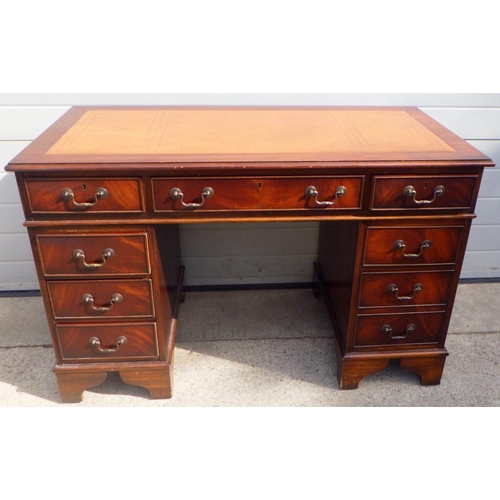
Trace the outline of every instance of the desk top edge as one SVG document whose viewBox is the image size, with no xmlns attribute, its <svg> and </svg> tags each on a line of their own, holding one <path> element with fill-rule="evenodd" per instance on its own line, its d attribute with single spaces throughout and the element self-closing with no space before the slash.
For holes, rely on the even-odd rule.
<svg viewBox="0 0 500 500">
<path fill-rule="evenodd" d="M 402 165 L 414 162 L 427 162 L 433 165 L 469 165 L 495 166 L 489 158 L 416 107 L 386 106 L 374 107 L 352 106 L 155 106 L 75 106 L 70 109 L 9 163 L 5 170 L 16 171 L 58 171 L 79 170 L 88 166 L 113 167 L 119 165 L 122 170 L 157 168 L 176 168 L 180 165 L 185 169 L 223 165 L 225 169 L 241 168 L 244 163 L 258 169 L 282 164 L 293 165 L 329 166 L 362 167 L 369 164 Z M 221 153 L 202 149 L 195 151 L 198 144 L 192 143 L 190 152 L 184 153 L 175 150 L 175 143 L 168 154 L 154 152 L 142 153 L 128 152 L 124 154 L 104 153 L 94 147 L 89 133 L 90 153 L 67 154 L 70 148 L 57 147 L 64 142 L 65 136 L 87 113 L 115 113 L 115 117 L 125 117 L 133 111 L 168 114 L 175 113 L 194 118 L 215 116 L 214 112 L 224 111 L 223 115 L 233 120 L 239 116 L 236 126 L 245 127 L 245 121 L 240 117 L 255 116 L 258 121 L 260 116 L 270 117 L 277 123 L 275 117 L 280 116 L 281 122 L 301 112 L 301 117 L 313 118 L 333 113 L 342 114 L 362 111 L 372 119 L 382 112 L 391 112 L 410 117 L 409 130 L 416 124 L 419 129 L 415 131 L 415 138 L 423 132 L 427 134 L 433 150 L 424 150 L 426 144 L 417 144 L 419 151 L 383 151 L 383 143 L 377 152 L 371 151 L 369 145 L 362 144 L 357 150 L 315 151 L 317 133 L 311 134 L 310 145 L 304 137 L 304 127 L 296 132 L 300 141 L 303 137 L 307 151 L 273 151 L 273 142 L 270 138 L 260 151 L 238 150 L 238 145 L 225 146 L 227 151 Z M 345 126 L 351 142 L 356 141 L 357 131 L 348 120 Z M 249 129 L 242 131 L 243 139 L 238 138 L 243 146 L 250 144 L 244 135 Z M 325 143 L 330 137 L 321 130 Z M 377 130 L 378 137 L 387 138 Z M 366 129 L 370 134 L 372 130 L 367 124 Z M 199 149 L 204 147 L 200 140 Z M 321 129 L 310 128 L 316 132 Z M 145 121 L 144 127 L 149 126 Z"/>
</svg>

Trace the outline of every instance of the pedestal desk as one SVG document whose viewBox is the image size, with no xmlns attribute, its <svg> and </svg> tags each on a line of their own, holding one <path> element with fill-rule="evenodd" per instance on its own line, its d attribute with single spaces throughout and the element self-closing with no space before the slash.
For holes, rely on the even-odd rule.
<svg viewBox="0 0 500 500">
<path fill-rule="evenodd" d="M 384 369 L 392 358 L 400 359 L 403 367 L 418 374 L 423 384 L 439 384 L 446 357 L 445 340 L 483 169 L 494 164 L 491 160 L 416 108 L 402 107 L 276 107 L 74 107 L 9 163 L 7 170 L 15 171 L 56 356 L 55 372 L 63 402 L 80 402 L 84 389 L 103 383 L 109 371 L 118 371 L 124 382 L 148 388 L 152 398 L 171 398 L 174 345 L 178 308 L 183 296 L 183 275 L 178 234 L 180 224 L 217 222 L 320 221 L 317 261 L 310 273 L 316 275 L 316 294 L 324 297 L 335 334 L 340 389 L 355 389 L 364 376 Z"/>
</svg>

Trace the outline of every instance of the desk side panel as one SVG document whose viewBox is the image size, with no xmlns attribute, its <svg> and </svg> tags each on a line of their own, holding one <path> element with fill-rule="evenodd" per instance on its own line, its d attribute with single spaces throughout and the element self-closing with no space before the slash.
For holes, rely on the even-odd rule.
<svg viewBox="0 0 500 500">
<path fill-rule="evenodd" d="M 179 236 L 179 225 L 169 224 L 167 225 L 156 225 L 150 227 L 151 234 L 155 236 L 150 239 L 154 242 L 152 246 L 152 255 L 156 260 L 156 265 L 152 264 L 159 274 L 158 279 L 160 284 L 161 300 L 162 300 L 161 309 L 170 311 L 166 315 L 165 320 L 169 322 L 174 318 L 177 301 L 178 286 L 180 277 L 181 269 L 180 243 Z M 163 303 L 167 300 L 167 304 Z"/>
<path fill-rule="evenodd" d="M 318 251 L 318 259 L 326 288 L 328 306 L 335 319 L 335 330 L 344 351 L 345 350 L 349 331 L 351 306 L 352 302 L 356 264 L 358 253 L 358 244 L 360 223 L 356 221 L 325 221 L 320 224 Z"/>
</svg>

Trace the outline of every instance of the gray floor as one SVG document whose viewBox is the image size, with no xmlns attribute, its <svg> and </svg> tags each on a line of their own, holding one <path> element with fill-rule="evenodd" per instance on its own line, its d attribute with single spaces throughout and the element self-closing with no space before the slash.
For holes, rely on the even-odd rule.
<svg viewBox="0 0 500 500">
<path fill-rule="evenodd" d="M 331 406 L 435 406 L 472 406 L 495 407 L 500 405 L 500 320 L 499 309 L 500 283 L 460 284 L 447 342 L 448 355 L 441 385 L 422 387 L 417 376 L 402 369 L 395 362 L 382 372 L 366 377 L 355 391 L 339 391 L 336 378 L 336 364 L 330 328 L 322 302 L 313 298 L 310 290 L 283 290 L 223 292 L 190 292 L 180 311 L 174 370 L 175 375 L 174 396 L 169 400 L 151 400 L 146 389 L 123 384 L 117 374 L 110 374 L 103 384 L 85 391 L 83 402 L 78 406 L 150 406 L 154 407 L 183 406 L 306 406 L 310 407 Z M 0 406 L 61 406 L 55 378 L 51 371 L 55 360 L 40 297 L 7 298 L 0 299 Z"/>
</svg>

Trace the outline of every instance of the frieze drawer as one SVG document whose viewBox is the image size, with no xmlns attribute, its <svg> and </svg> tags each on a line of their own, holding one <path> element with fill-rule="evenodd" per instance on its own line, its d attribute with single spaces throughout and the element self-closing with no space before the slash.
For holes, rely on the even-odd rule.
<svg viewBox="0 0 500 500">
<path fill-rule="evenodd" d="M 370 209 L 375 210 L 401 210 L 450 209 L 467 211 L 471 209 L 478 180 L 478 175 L 471 175 L 443 176 L 378 176 L 374 177 L 373 195 Z"/>
<path fill-rule="evenodd" d="M 63 213 L 68 215 L 75 214 L 102 213 L 143 213 L 143 204 L 141 188 L 141 183 L 140 179 L 80 178 L 70 178 L 60 179 L 26 179 L 25 183 L 29 207 L 29 211 L 34 214 L 42 214 Z"/>
<path fill-rule="evenodd" d="M 197 211 L 228 210 L 239 209 L 243 210 L 262 209 L 276 210 L 347 209 L 360 209 L 364 176 L 346 176 L 344 177 L 301 177 L 292 179 L 288 178 L 235 178 L 217 179 L 209 178 L 195 179 L 173 178 L 160 178 L 152 180 L 152 188 L 155 212 L 193 210 Z"/>
</svg>

